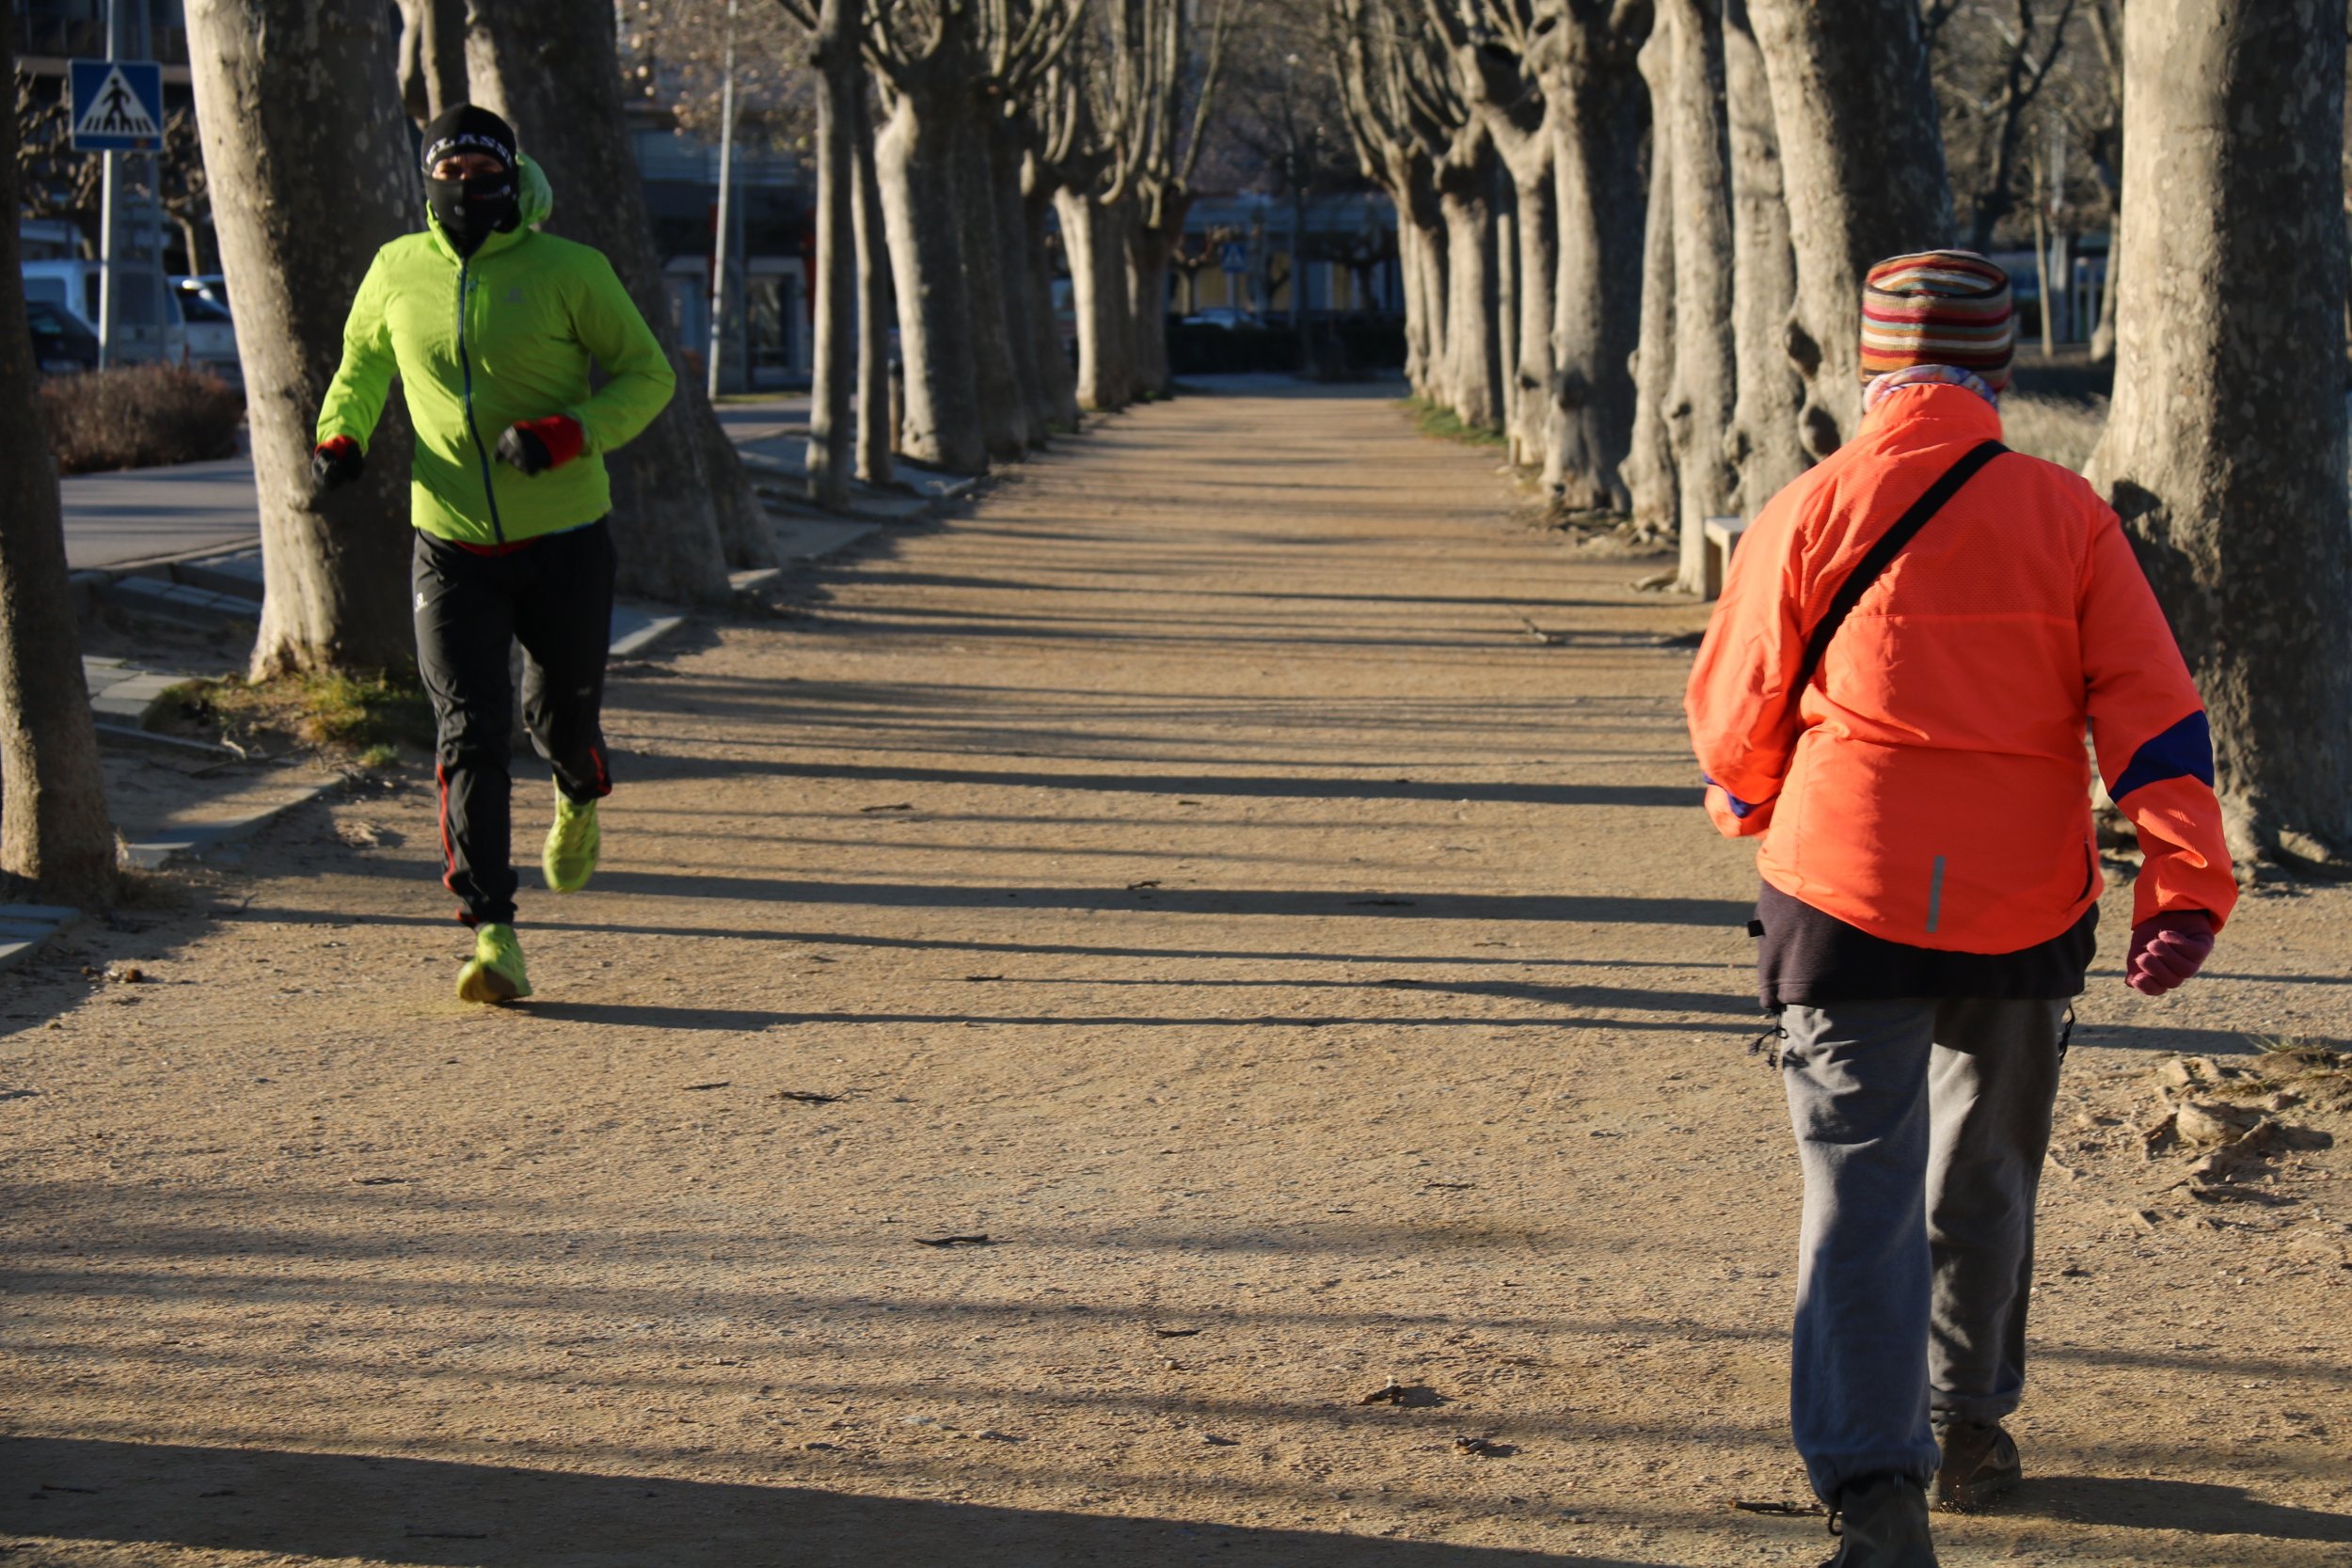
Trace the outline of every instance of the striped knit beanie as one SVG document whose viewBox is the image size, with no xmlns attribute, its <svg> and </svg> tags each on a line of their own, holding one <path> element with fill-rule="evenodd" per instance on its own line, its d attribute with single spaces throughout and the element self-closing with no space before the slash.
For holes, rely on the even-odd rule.
<svg viewBox="0 0 2352 1568">
<path fill-rule="evenodd" d="M 2010 280 L 2003 269 L 1979 253 L 1955 250 L 1937 250 L 1882 261 L 1866 277 L 1861 343 L 1861 376 L 1866 382 L 1889 372 L 1928 364 L 1953 366 L 1974 372 L 1998 393 L 2010 384 L 2015 332 Z"/>
</svg>

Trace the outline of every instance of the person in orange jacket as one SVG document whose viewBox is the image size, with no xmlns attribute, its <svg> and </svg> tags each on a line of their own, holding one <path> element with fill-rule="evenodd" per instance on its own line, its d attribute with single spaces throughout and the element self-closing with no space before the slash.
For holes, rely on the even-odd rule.
<svg viewBox="0 0 2352 1568">
<path fill-rule="evenodd" d="M 1743 535 L 1688 684 L 1685 707 L 1712 819 L 1725 835 L 1759 838 L 1759 992 L 1785 1035 L 1781 1059 L 1805 1181 L 1791 1387 L 1792 1429 L 1813 1485 L 1843 1529 L 1836 1568 L 1932 1568 L 1928 1506 L 1972 1508 L 2017 1481 L 2023 1467 L 2003 1422 L 2021 1397 L 2035 1202 L 2074 997 L 2085 988 L 2101 892 L 2086 724 L 2107 793 L 2137 827 L 2143 854 L 2125 968 L 2132 988 L 2158 996 L 2197 973 L 2236 900 L 2202 703 L 2115 514 L 2079 475 L 1998 445 L 2014 336 L 2008 276 L 1973 252 L 1937 251 L 1883 261 L 1867 275 L 1863 325 L 1866 418 L 1850 442 L 1772 499 Z"/>
</svg>

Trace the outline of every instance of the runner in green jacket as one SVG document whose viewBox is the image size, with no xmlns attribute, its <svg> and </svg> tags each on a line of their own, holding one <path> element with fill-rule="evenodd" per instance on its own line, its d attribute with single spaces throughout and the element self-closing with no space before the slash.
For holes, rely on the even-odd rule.
<svg viewBox="0 0 2352 1568">
<path fill-rule="evenodd" d="M 612 493 L 601 455 L 640 434 L 673 395 L 675 372 L 602 253 L 536 230 L 553 209 L 550 189 L 500 117 L 461 105 L 425 129 L 428 228 L 384 246 L 359 288 L 345 330 L 343 360 L 319 415 L 314 473 L 329 488 L 356 478 L 396 374 L 417 436 L 412 465 L 413 579 L 421 673 L 435 706 L 446 879 L 477 942 L 457 982 L 461 999 L 501 1003 L 531 994 L 513 925 L 517 879 L 510 863 L 510 641 L 524 647 L 523 721 L 556 775 L 556 813 L 542 860 L 548 888 L 563 893 L 583 886 L 596 864 L 600 840 L 596 803 L 612 788 L 599 721 L 615 562 L 606 519 Z M 592 390 L 592 364 L 607 378 Z"/>
</svg>

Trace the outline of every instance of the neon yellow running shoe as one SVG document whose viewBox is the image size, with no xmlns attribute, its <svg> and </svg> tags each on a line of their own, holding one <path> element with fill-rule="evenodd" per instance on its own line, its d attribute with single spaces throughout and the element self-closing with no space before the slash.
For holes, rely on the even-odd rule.
<svg viewBox="0 0 2352 1568">
<path fill-rule="evenodd" d="M 502 1004 L 530 996 L 532 991 L 516 931 L 509 924 L 485 924 L 477 928 L 475 956 L 461 968 L 456 993 L 461 1001 L 484 1004 Z"/>
<path fill-rule="evenodd" d="M 574 802 L 558 788 L 556 792 L 556 814 L 546 839 L 543 854 L 543 872 L 548 889 L 561 894 L 584 888 L 596 867 L 600 847 L 600 832 L 596 801 Z"/>
</svg>

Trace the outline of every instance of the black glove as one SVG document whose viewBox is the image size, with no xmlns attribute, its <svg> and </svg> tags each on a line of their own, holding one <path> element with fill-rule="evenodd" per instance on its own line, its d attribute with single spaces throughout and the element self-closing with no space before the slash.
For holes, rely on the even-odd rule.
<svg viewBox="0 0 2352 1568">
<path fill-rule="evenodd" d="M 495 449 L 497 456 L 528 477 L 562 467 L 580 455 L 584 446 L 584 433 L 578 421 L 566 414 L 514 423 L 501 436 Z"/>
<path fill-rule="evenodd" d="M 534 476 L 551 467 L 551 456 L 543 441 L 535 435 L 518 425 L 513 425 L 502 434 L 496 446 L 497 456 L 527 476 Z"/>
<path fill-rule="evenodd" d="M 312 476 L 324 490 L 330 491 L 358 480 L 364 470 L 364 455 L 358 442 L 350 436 L 338 436 L 315 448 L 311 464 Z"/>
</svg>

